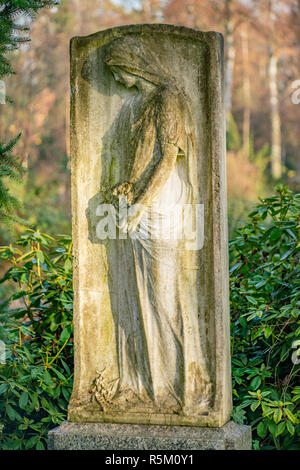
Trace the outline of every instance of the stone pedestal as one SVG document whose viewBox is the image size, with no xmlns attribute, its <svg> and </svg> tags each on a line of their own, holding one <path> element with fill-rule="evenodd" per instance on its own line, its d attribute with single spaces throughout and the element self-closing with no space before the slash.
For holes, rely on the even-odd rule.
<svg viewBox="0 0 300 470">
<path fill-rule="evenodd" d="M 247 426 L 237 424 L 231 421 L 220 428 L 205 428 L 199 427 L 142 425 L 103 423 L 76 423 L 66 422 L 48 433 L 48 450 L 175 450 L 251 450 L 251 428 Z"/>
</svg>

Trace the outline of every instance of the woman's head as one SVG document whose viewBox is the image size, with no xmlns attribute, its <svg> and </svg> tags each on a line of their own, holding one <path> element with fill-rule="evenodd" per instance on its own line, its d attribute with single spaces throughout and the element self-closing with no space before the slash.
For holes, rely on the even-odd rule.
<svg viewBox="0 0 300 470">
<path fill-rule="evenodd" d="M 137 79 L 137 77 L 127 72 L 121 68 L 117 66 L 111 66 L 110 69 L 116 81 L 119 82 L 128 88 L 132 88 L 131 87 L 136 85 Z"/>
<path fill-rule="evenodd" d="M 108 44 L 104 57 L 104 61 L 113 73 L 116 80 L 119 81 L 128 87 L 134 86 L 138 78 L 141 78 L 155 85 L 157 85 L 168 82 L 171 80 L 169 76 L 161 66 L 156 56 L 143 44 L 133 37 L 120 37 L 113 40 Z"/>
</svg>

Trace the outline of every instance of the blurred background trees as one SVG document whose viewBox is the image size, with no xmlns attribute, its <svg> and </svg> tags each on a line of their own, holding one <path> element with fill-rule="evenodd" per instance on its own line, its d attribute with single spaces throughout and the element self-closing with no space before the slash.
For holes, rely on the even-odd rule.
<svg viewBox="0 0 300 470">
<path fill-rule="evenodd" d="M 252 425 L 254 449 L 298 449 L 300 432 L 299 347 L 299 195 L 295 195 L 300 186 L 300 0 L 155 0 L 13 0 L 0 2 L 0 131 L 0 221 L 0 250 L 2 262 L 0 272 L 0 340 L 6 340 L 7 363 L 1 364 L 0 391 L 0 447 L 6 449 L 45 449 L 47 430 L 65 420 L 72 384 L 72 274 L 69 157 L 69 39 L 76 35 L 85 35 L 116 25 L 135 23 L 168 23 L 223 32 L 225 45 L 225 94 L 227 125 L 227 164 L 230 243 L 234 421 Z M 271 198 L 276 183 L 288 184 L 292 191 L 281 184 Z M 252 208 L 259 195 L 263 198 L 258 206 Z M 6 104 L 3 104 L 3 83 L 6 90 Z M 65 233 L 54 238 L 55 233 Z"/>
<path fill-rule="evenodd" d="M 57 3 L 55 0 L 15 0 L 7 2 L 1 2 L 0 7 L 0 79 L 2 79 L 15 73 L 10 58 L 10 52 L 17 50 L 20 45 L 29 41 L 28 33 L 30 24 L 39 10 L 43 8 L 52 6 Z M 16 208 L 20 206 L 20 202 L 10 191 L 10 183 L 15 182 L 20 183 L 22 179 L 24 161 L 12 152 L 20 138 L 20 133 L 15 134 L 6 142 L 0 134 L 0 220 L 8 223 L 12 221 L 21 221 L 14 213 Z M 0 104 L 12 103 L 11 98 L 6 94 L 6 83 L 2 80 L 0 82 Z"/>
<path fill-rule="evenodd" d="M 249 208 L 258 195 L 267 196 L 275 182 L 287 183 L 295 190 L 299 188 L 300 152 L 299 130 L 300 106 L 292 103 L 293 82 L 300 78 L 300 0 L 183 0 L 62 0 L 60 4 L 41 11 L 35 22 L 31 23 L 31 43 L 23 43 L 19 49 L 9 53 L 9 58 L 16 73 L 5 80 L 8 95 L 13 96 L 14 104 L 0 105 L 0 136 L 2 141 L 9 142 L 22 129 L 22 137 L 12 151 L 20 155 L 25 174 L 23 184 L 12 183 L 11 193 L 23 203 L 17 214 L 33 225 L 38 225 L 41 231 L 70 233 L 69 154 L 68 130 L 69 122 L 69 39 L 75 35 L 86 35 L 102 29 L 123 24 L 153 22 L 180 24 L 205 30 L 216 30 L 223 33 L 225 42 L 225 68 L 228 151 L 228 179 L 230 236 L 238 223 L 242 223 Z M 21 227 L 17 223 L 12 230 L 0 229 L 1 242 L 8 242 Z"/>
</svg>

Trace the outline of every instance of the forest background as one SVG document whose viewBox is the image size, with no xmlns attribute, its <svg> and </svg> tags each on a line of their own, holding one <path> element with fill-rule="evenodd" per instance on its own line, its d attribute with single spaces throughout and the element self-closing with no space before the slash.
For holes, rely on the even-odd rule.
<svg viewBox="0 0 300 470">
<path fill-rule="evenodd" d="M 73 381 L 72 255 L 70 201 L 69 106 L 69 39 L 74 36 L 91 34 L 101 29 L 128 23 L 169 23 L 223 32 L 225 44 L 225 93 L 227 128 L 227 154 L 230 273 L 231 343 L 234 406 L 232 417 L 236 422 L 252 425 L 254 449 L 300 449 L 300 391 L 299 382 L 300 346 L 299 239 L 300 217 L 300 146 L 299 134 L 300 110 L 300 0 L 58 0 L 0 0 L 0 345 L 0 385 L 0 449 L 46 449 L 48 430 L 65 420 Z"/>
</svg>

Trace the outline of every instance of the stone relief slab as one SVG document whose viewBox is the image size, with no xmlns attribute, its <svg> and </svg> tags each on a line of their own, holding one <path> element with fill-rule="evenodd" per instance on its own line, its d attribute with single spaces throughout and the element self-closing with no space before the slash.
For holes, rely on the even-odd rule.
<svg viewBox="0 0 300 470">
<path fill-rule="evenodd" d="M 223 44 L 221 34 L 167 25 L 152 24 L 121 27 L 99 32 L 90 36 L 73 38 L 71 45 L 71 123 L 72 201 L 74 252 L 74 296 L 75 361 L 74 386 L 68 417 L 70 421 L 190 425 L 219 427 L 228 421 L 231 413 L 231 385 L 229 323 L 224 107 L 223 96 Z"/>
</svg>

